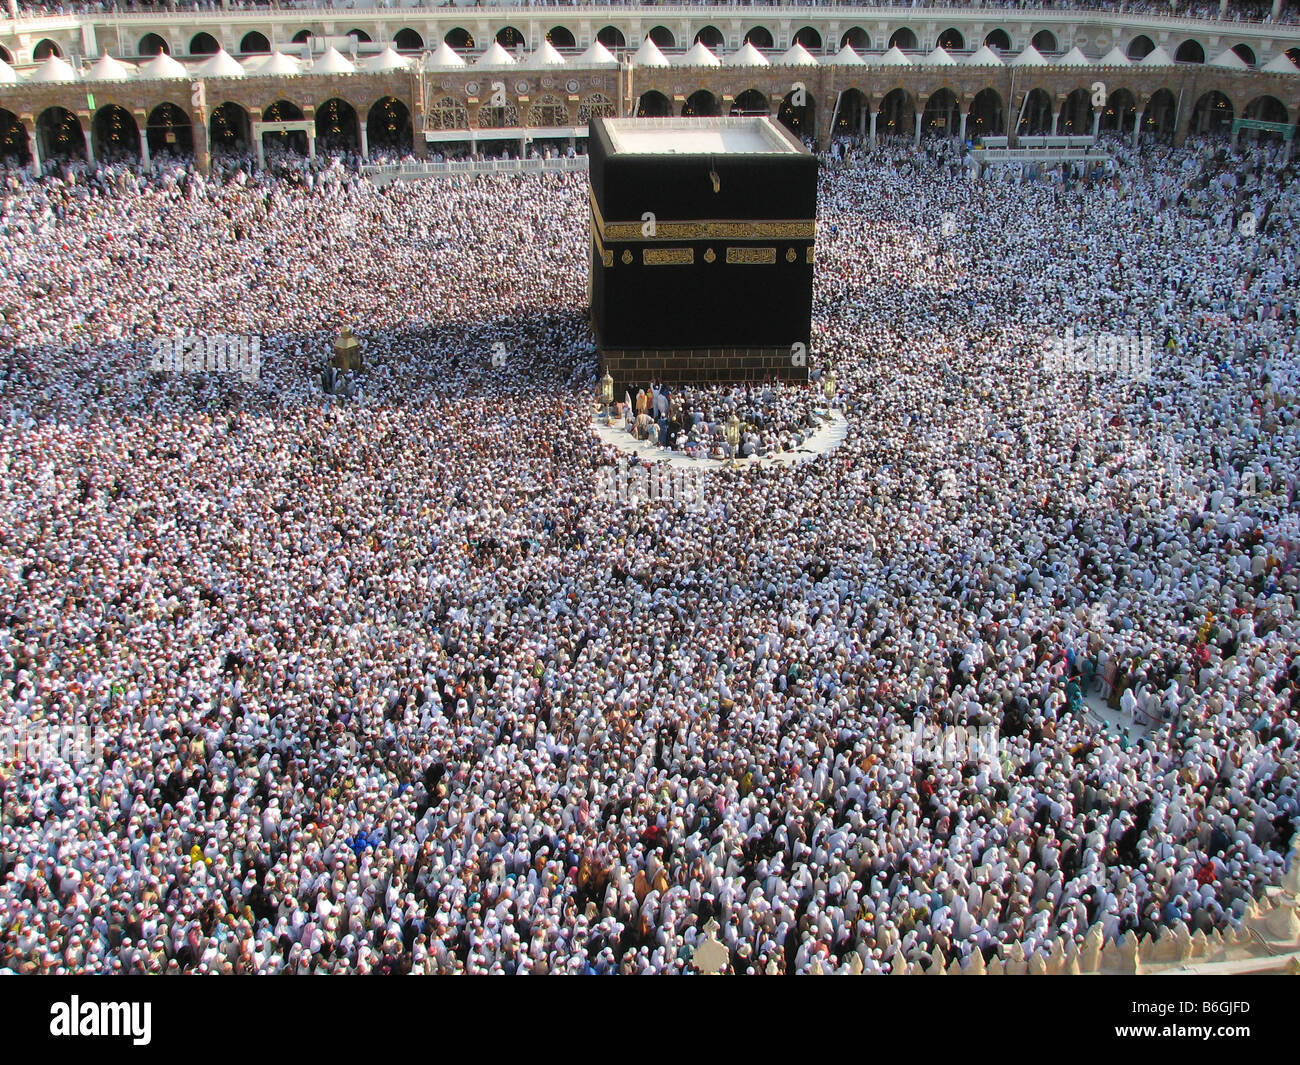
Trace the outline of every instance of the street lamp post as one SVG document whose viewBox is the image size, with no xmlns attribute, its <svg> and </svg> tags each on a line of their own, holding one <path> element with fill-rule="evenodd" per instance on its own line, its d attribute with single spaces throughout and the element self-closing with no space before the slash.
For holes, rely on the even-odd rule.
<svg viewBox="0 0 1300 1065">
<path fill-rule="evenodd" d="M 612 377 L 607 370 L 601 381 L 601 399 L 605 409 L 605 422 L 607 426 L 610 424 L 610 408 L 613 402 L 614 394 L 614 382 Z"/>
<path fill-rule="evenodd" d="M 731 463 L 736 464 L 738 453 L 738 449 L 741 433 L 741 424 L 733 411 L 725 424 L 725 437 L 731 449 Z"/>
</svg>

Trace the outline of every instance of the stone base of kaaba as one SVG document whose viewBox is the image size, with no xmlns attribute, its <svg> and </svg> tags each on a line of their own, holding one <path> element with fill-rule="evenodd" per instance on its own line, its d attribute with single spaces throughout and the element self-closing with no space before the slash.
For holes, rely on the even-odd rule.
<svg viewBox="0 0 1300 1065">
<path fill-rule="evenodd" d="M 768 379 L 794 383 L 808 383 L 808 365 L 795 365 L 790 347 L 779 348 L 629 349 L 609 349 L 600 351 L 601 374 L 607 371 L 615 381 L 614 396 L 622 396 L 624 390 L 642 387 L 652 379 L 661 380 L 671 388 L 675 385 L 759 382 Z"/>
</svg>

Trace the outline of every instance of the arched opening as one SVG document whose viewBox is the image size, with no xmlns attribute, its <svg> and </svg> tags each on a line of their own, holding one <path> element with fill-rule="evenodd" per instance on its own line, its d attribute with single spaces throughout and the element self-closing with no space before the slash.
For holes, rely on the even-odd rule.
<svg viewBox="0 0 1300 1065">
<path fill-rule="evenodd" d="M 1177 107 L 1176 99 L 1169 89 L 1160 89 L 1153 94 L 1145 107 L 1142 132 L 1152 134 L 1159 140 L 1172 140 L 1174 132 Z"/>
<path fill-rule="evenodd" d="M 983 43 L 995 52 L 999 54 L 1010 51 L 1012 47 L 1010 38 L 1008 34 L 1005 30 L 999 28 L 993 30 L 987 34 Z"/>
<path fill-rule="evenodd" d="M 565 100 L 557 95 L 548 93 L 538 97 L 530 104 L 527 117 L 527 125 L 531 128 L 549 128 L 566 127 L 570 125 L 568 110 Z"/>
<path fill-rule="evenodd" d="M 445 34 L 444 41 L 448 46 L 458 51 L 465 51 L 472 50 L 475 46 L 474 38 L 467 30 L 461 27 L 454 27 Z"/>
<path fill-rule="evenodd" d="M 715 117 L 721 115 L 721 106 L 719 98 L 707 89 L 700 89 L 687 98 L 683 105 L 682 113 L 683 117 Z"/>
<path fill-rule="evenodd" d="M 1018 136 L 1043 135 L 1052 133 L 1052 114 L 1051 99 L 1046 91 L 1040 88 L 1036 88 L 1030 91 L 1022 106 L 1017 131 Z"/>
<path fill-rule="evenodd" d="M 1058 119 L 1056 132 L 1060 135 L 1086 136 L 1092 134 L 1093 113 L 1090 90 L 1079 88 L 1070 93 L 1062 105 Z"/>
<path fill-rule="evenodd" d="M 759 90 L 751 88 L 740 93 L 735 99 L 730 109 L 730 116 L 736 116 L 756 115 L 765 116 L 770 115 L 768 97 Z"/>
<path fill-rule="evenodd" d="M 724 39 L 722 32 L 714 26 L 706 25 L 697 32 L 694 37 L 694 43 L 701 43 L 707 48 L 715 52 L 723 45 Z"/>
<path fill-rule="evenodd" d="M 1285 53 L 1292 63 L 1300 67 L 1300 47 L 1291 47 L 1293 48 L 1287 49 Z"/>
<path fill-rule="evenodd" d="M 517 105 L 511 101 L 502 106 L 480 105 L 477 111 L 476 120 L 478 128 L 489 129 L 518 128 L 521 124 Z"/>
<path fill-rule="evenodd" d="M 852 27 L 841 36 L 839 45 L 841 49 L 847 45 L 860 54 L 870 49 L 870 37 L 863 27 Z"/>
<path fill-rule="evenodd" d="M 655 118 L 672 116 L 672 107 L 671 102 L 667 96 L 660 92 L 652 90 L 641 95 L 637 103 L 636 117 L 650 117 Z"/>
<path fill-rule="evenodd" d="M 139 158 L 139 129 L 134 117 L 124 108 L 115 104 L 101 106 L 95 113 L 91 125 L 96 159 L 106 163 L 131 161 Z"/>
<path fill-rule="evenodd" d="M 193 36 L 189 44 L 189 55 L 212 55 L 219 51 L 219 43 L 214 36 L 205 32 L 201 32 Z"/>
<path fill-rule="evenodd" d="M 1230 50 L 1251 67 L 1257 66 L 1257 59 L 1256 54 L 1252 48 L 1243 43 L 1235 45 L 1234 47 Z"/>
<path fill-rule="evenodd" d="M 300 45 L 310 42 L 314 35 L 309 29 L 302 29 L 294 34 L 291 39 L 291 43 Z"/>
<path fill-rule="evenodd" d="M 770 30 L 763 26 L 756 26 L 747 31 L 742 42 L 752 44 L 755 48 L 771 50 L 775 48 L 774 38 Z"/>
<path fill-rule="evenodd" d="M 263 133 L 262 138 L 264 151 L 268 154 L 279 152 L 307 155 L 308 149 L 308 139 L 305 131 L 296 131 L 271 132 Z M 303 120 L 303 111 L 291 101 L 281 100 L 275 102 L 263 111 L 263 121 L 276 122 L 299 121 Z"/>
<path fill-rule="evenodd" d="M 336 97 L 326 101 L 316 109 L 315 118 L 317 147 L 319 152 L 344 151 L 355 152 L 360 150 L 358 115 L 351 103 Z"/>
<path fill-rule="evenodd" d="M 965 49 L 965 38 L 956 28 L 949 28 L 938 36 L 936 44 L 947 51 L 959 51 Z"/>
<path fill-rule="evenodd" d="M 495 40 L 505 49 L 512 52 L 526 47 L 526 36 L 514 26 L 505 26 L 496 33 Z"/>
<path fill-rule="evenodd" d="M 1187 40 L 1180 45 L 1176 51 L 1174 58 L 1176 62 L 1181 62 L 1201 64 L 1205 63 L 1205 49 L 1197 40 Z"/>
<path fill-rule="evenodd" d="M 844 91 L 839 97 L 838 108 L 834 121 L 833 135 L 864 135 L 869 121 L 869 107 L 867 98 L 863 92 L 853 87 Z"/>
<path fill-rule="evenodd" d="M 421 52 L 424 47 L 424 38 L 414 29 L 407 27 L 398 31 L 394 37 L 393 46 L 398 52 Z"/>
<path fill-rule="evenodd" d="M 626 48 L 626 39 L 622 31 L 613 26 L 606 26 L 599 31 L 596 36 L 597 41 L 607 49 L 612 51 Z"/>
<path fill-rule="evenodd" d="M 791 43 L 800 45 L 809 52 L 815 53 L 821 50 L 823 46 L 822 38 L 819 32 L 811 26 L 805 26 L 795 33 Z"/>
<path fill-rule="evenodd" d="M 56 43 L 48 39 L 43 39 L 37 43 L 33 50 L 33 58 L 35 62 L 40 62 L 52 55 L 61 58 L 62 56 L 62 50 Z"/>
<path fill-rule="evenodd" d="M 170 48 L 168 44 L 159 34 L 149 33 L 140 40 L 137 51 L 139 56 L 156 56 L 160 54 L 170 54 Z"/>
<path fill-rule="evenodd" d="M 1243 117 L 1263 122 L 1284 124 L 1288 122 L 1287 109 L 1278 99 L 1270 95 L 1262 95 L 1249 102 L 1244 110 Z M 1282 140 L 1282 134 L 1269 131 L 1246 130 L 1241 134 L 1250 140 Z"/>
<path fill-rule="evenodd" d="M 784 126 L 801 139 L 816 137 L 816 119 L 815 100 L 811 92 L 806 89 L 796 89 L 787 94 L 782 100 L 777 117 Z M 801 94 L 802 102 L 796 102 L 796 94 Z"/>
<path fill-rule="evenodd" d="M 585 98 L 579 108 L 578 117 L 578 125 L 586 125 L 594 117 L 602 117 L 609 118 L 616 117 L 616 108 L 614 102 L 602 92 L 594 92 Z"/>
<path fill-rule="evenodd" d="M 1006 123 L 1004 102 L 999 92 L 992 88 L 986 88 L 977 93 L 973 99 L 968 113 L 967 132 L 968 137 L 1004 135 L 1006 130 Z"/>
<path fill-rule="evenodd" d="M 881 103 L 878 121 L 878 133 L 883 136 L 912 135 L 915 118 L 915 100 L 905 89 L 896 88 L 885 95 Z"/>
<path fill-rule="evenodd" d="M 405 104 L 393 97 L 387 96 L 375 102 L 369 110 L 367 118 L 367 136 L 371 151 L 378 149 L 408 154 L 413 150 L 413 129 L 409 110 Z"/>
<path fill-rule="evenodd" d="M 1151 38 L 1145 35 L 1139 35 L 1130 42 L 1125 52 L 1127 58 L 1133 61 L 1139 61 L 1152 52 L 1155 46 Z"/>
<path fill-rule="evenodd" d="M 353 38 L 359 43 L 372 43 L 372 38 L 366 31 L 356 28 L 349 30 L 345 36 Z"/>
<path fill-rule="evenodd" d="M 651 41 L 660 49 L 672 49 L 676 48 L 676 44 L 675 37 L 669 29 L 661 25 L 653 27 L 648 34 Z"/>
<path fill-rule="evenodd" d="M 31 160 L 29 142 L 26 130 L 22 125 L 17 116 L 8 110 L 0 109 L 0 162 L 9 165 L 28 165 Z"/>
<path fill-rule="evenodd" d="M 248 151 L 251 144 L 251 129 L 249 113 L 241 106 L 232 102 L 225 102 L 214 110 L 209 122 L 209 135 L 210 147 L 213 152 L 244 153 Z"/>
<path fill-rule="evenodd" d="M 1035 34 L 1031 41 L 1032 46 L 1041 53 L 1046 54 L 1056 53 L 1060 51 L 1056 36 L 1051 31 L 1043 30 Z"/>
<path fill-rule="evenodd" d="M 923 112 L 922 123 L 922 135 L 936 135 L 944 137 L 953 137 L 959 134 L 960 127 L 960 111 L 957 98 L 951 90 L 941 87 L 927 99 Z"/>
<path fill-rule="evenodd" d="M 563 26 L 555 26 L 546 34 L 546 38 L 556 49 L 576 49 L 576 40 L 574 34 L 567 28 Z"/>
<path fill-rule="evenodd" d="M 253 31 L 244 35 L 240 43 L 239 50 L 242 55 L 261 54 L 269 54 L 271 50 L 267 37 L 259 32 Z"/>
<path fill-rule="evenodd" d="M 463 101 L 447 95 L 435 101 L 425 118 L 429 127 L 436 130 L 461 130 L 469 128 L 467 108 Z"/>
<path fill-rule="evenodd" d="M 1234 114 L 1231 103 L 1222 92 L 1211 90 L 1203 94 L 1197 101 L 1193 109 L 1189 131 L 1194 135 L 1224 135 L 1230 132 Z"/>
<path fill-rule="evenodd" d="M 913 51 L 917 49 L 917 36 L 910 28 L 902 27 L 894 32 L 889 39 L 888 48 L 896 47 L 903 51 Z"/>
<path fill-rule="evenodd" d="M 13 65 L 13 57 L 11 52 L 6 48 L 0 45 L 0 59 L 9 65 Z"/>
<path fill-rule="evenodd" d="M 42 159 L 85 159 L 86 147 L 82 128 L 78 119 L 72 112 L 60 106 L 54 106 L 42 111 L 37 120 L 37 138 Z"/>
<path fill-rule="evenodd" d="M 1106 105 L 1103 109 L 1098 131 L 1125 134 L 1132 132 L 1136 119 L 1136 100 L 1132 92 L 1127 89 L 1119 88 L 1110 92 L 1107 97 Z"/>
<path fill-rule="evenodd" d="M 193 125 L 188 115 L 175 104 L 168 102 L 159 105 L 150 112 L 146 120 L 146 138 L 152 155 L 169 153 L 179 156 L 193 155 Z"/>
</svg>

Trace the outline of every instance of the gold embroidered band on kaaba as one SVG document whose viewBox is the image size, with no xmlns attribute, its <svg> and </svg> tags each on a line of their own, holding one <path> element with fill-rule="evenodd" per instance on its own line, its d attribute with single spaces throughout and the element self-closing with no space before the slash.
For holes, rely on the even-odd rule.
<svg viewBox="0 0 1300 1065">
<path fill-rule="evenodd" d="M 647 221 L 605 222 L 593 194 L 590 199 L 593 226 L 603 243 L 710 240 L 815 240 L 816 220 L 775 220 L 747 221 L 737 220 L 655 221 L 652 235 L 647 234 Z"/>
</svg>

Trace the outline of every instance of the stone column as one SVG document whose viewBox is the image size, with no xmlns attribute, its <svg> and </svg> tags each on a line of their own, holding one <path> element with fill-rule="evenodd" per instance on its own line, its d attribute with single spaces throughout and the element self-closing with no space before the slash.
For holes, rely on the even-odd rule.
<svg viewBox="0 0 1300 1065">
<path fill-rule="evenodd" d="M 24 123 L 27 129 L 32 172 L 33 177 L 39 178 L 41 174 L 41 163 L 39 139 L 36 131 L 34 119 L 30 124 Z"/>
<path fill-rule="evenodd" d="M 85 142 L 87 163 L 93 168 L 97 165 L 94 151 L 93 140 L 93 122 L 90 116 L 87 116 L 83 134 Z"/>
<path fill-rule="evenodd" d="M 1099 126 L 1102 115 L 1102 110 L 1099 108 L 1094 111 L 1092 133 L 1094 140 L 1099 136 Z"/>
<path fill-rule="evenodd" d="M 1281 11 L 1281 0 L 1273 0 L 1272 9 L 1272 18 L 1275 22 L 1279 19 Z M 1221 14 L 1226 8 L 1226 0 L 1221 0 Z"/>
<path fill-rule="evenodd" d="M 367 124 L 358 116 L 359 134 L 360 150 L 363 161 L 369 161 L 368 132 Z"/>
<path fill-rule="evenodd" d="M 314 129 L 312 129 L 307 131 L 308 144 L 309 150 L 309 159 L 316 160 L 316 135 Z"/>
<path fill-rule="evenodd" d="M 870 115 L 870 143 L 873 147 L 876 143 L 876 135 L 878 114 L 876 110 L 872 109 Z"/>
<path fill-rule="evenodd" d="M 141 163 L 142 169 L 146 172 L 150 172 L 152 168 L 150 151 L 147 133 L 147 114 L 138 111 L 135 115 L 139 135 Z"/>
<path fill-rule="evenodd" d="M 918 100 L 918 105 L 915 112 L 914 121 L 915 130 L 914 135 L 914 146 L 919 146 L 921 135 L 923 116 L 923 112 Z"/>
<path fill-rule="evenodd" d="M 192 117 L 192 136 L 196 165 L 200 172 L 205 175 L 210 172 L 210 148 L 208 128 L 204 115 L 200 112 Z"/>
<path fill-rule="evenodd" d="M 1135 122 L 1132 137 L 1132 146 L 1137 147 L 1145 112 L 1145 109 L 1138 109 L 1135 116 Z"/>
<path fill-rule="evenodd" d="M 960 114 L 959 139 L 960 143 L 964 145 L 966 141 L 966 130 L 968 115 L 966 109 L 961 109 Z"/>
</svg>

